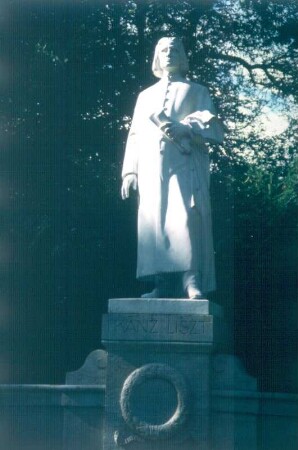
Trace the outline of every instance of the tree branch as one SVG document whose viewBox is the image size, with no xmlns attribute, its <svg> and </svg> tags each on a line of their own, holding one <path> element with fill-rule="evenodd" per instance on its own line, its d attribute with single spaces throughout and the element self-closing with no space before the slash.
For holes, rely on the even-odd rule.
<svg viewBox="0 0 298 450">
<path fill-rule="evenodd" d="M 272 84 L 276 87 L 280 88 L 281 86 L 280 84 L 272 74 L 270 74 L 269 69 L 273 69 L 272 64 L 264 63 L 250 64 L 244 59 L 238 56 L 230 55 L 217 52 L 214 52 L 214 50 L 207 51 L 207 56 L 213 59 L 220 59 L 228 61 L 237 63 L 241 65 L 247 69 L 253 82 L 257 84 L 253 71 L 259 69 L 263 71 Z"/>
</svg>

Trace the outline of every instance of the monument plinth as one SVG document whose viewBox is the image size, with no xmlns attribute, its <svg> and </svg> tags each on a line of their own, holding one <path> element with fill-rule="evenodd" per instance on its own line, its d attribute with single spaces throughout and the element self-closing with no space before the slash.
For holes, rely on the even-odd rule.
<svg viewBox="0 0 298 450">
<path fill-rule="evenodd" d="M 210 448 L 210 354 L 223 339 L 223 321 L 221 308 L 207 300 L 165 299 L 142 299 L 110 299 L 109 304 L 109 311 L 103 318 L 102 341 L 108 352 L 105 417 L 104 450 L 128 449 L 147 450 L 181 449 L 182 444 L 185 450 L 201 449 L 206 450 Z"/>
</svg>

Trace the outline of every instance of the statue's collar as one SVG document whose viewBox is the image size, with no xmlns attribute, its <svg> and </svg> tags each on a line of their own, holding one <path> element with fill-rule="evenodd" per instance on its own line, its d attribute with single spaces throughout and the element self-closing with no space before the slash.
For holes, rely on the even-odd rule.
<svg viewBox="0 0 298 450">
<path fill-rule="evenodd" d="M 184 81 L 185 79 L 181 74 L 173 73 L 165 73 L 161 79 L 162 82 L 167 82 L 165 83 L 171 82 Z"/>
</svg>

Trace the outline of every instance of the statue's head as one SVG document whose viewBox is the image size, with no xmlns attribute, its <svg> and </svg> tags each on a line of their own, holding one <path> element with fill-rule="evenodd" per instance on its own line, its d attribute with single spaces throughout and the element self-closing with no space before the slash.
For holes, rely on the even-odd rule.
<svg viewBox="0 0 298 450">
<path fill-rule="evenodd" d="M 156 46 L 153 60 L 152 69 L 154 75 L 159 78 L 162 78 L 164 71 L 171 73 L 178 73 L 185 76 L 189 69 L 188 61 L 182 42 L 179 38 L 175 37 L 164 37 L 159 40 Z"/>
</svg>

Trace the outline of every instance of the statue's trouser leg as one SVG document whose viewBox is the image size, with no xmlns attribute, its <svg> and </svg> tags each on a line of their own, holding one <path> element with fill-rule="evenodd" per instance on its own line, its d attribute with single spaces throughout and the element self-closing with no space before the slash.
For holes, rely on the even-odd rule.
<svg viewBox="0 0 298 450">
<path fill-rule="evenodd" d="M 204 298 L 200 289 L 200 278 L 199 274 L 193 271 L 187 271 L 180 273 L 160 273 L 155 276 L 155 287 L 152 292 L 147 293 L 142 295 L 143 298 L 180 298 L 186 295 L 188 298 L 197 299 Z M 180 288 L 182 283 L 182 289 Z"/>
<path fill-rule="evenodd" d="M 174 292 L 173 285 L 173 278 L 172 274 L 157 274 L 155 277 L 155 281 L 156 289 L 157 289 L 159 293 L 159 297 L 163 298 L 170 297 L 173 295 L 173 290 Z"/>
<path fill-rule="evenodd" d="M 143 298 L 170 298 L 173 294 L 174 291 L 173 286 L 172 280 L 173 280 L 172 274 L 157 274 L 154 279 L 155 287 L 151 292 L 142 295 Z"/>
<path fill-rule="evenodd" d="M 189 298 L 194 298 L 196 299 L 203 298 L 202 292 L 200 288 L 200 278 L 198 273 L 194 271 L 187 271 L 183 273 L 182 280 L 184 290 Z"/>
</svg>

